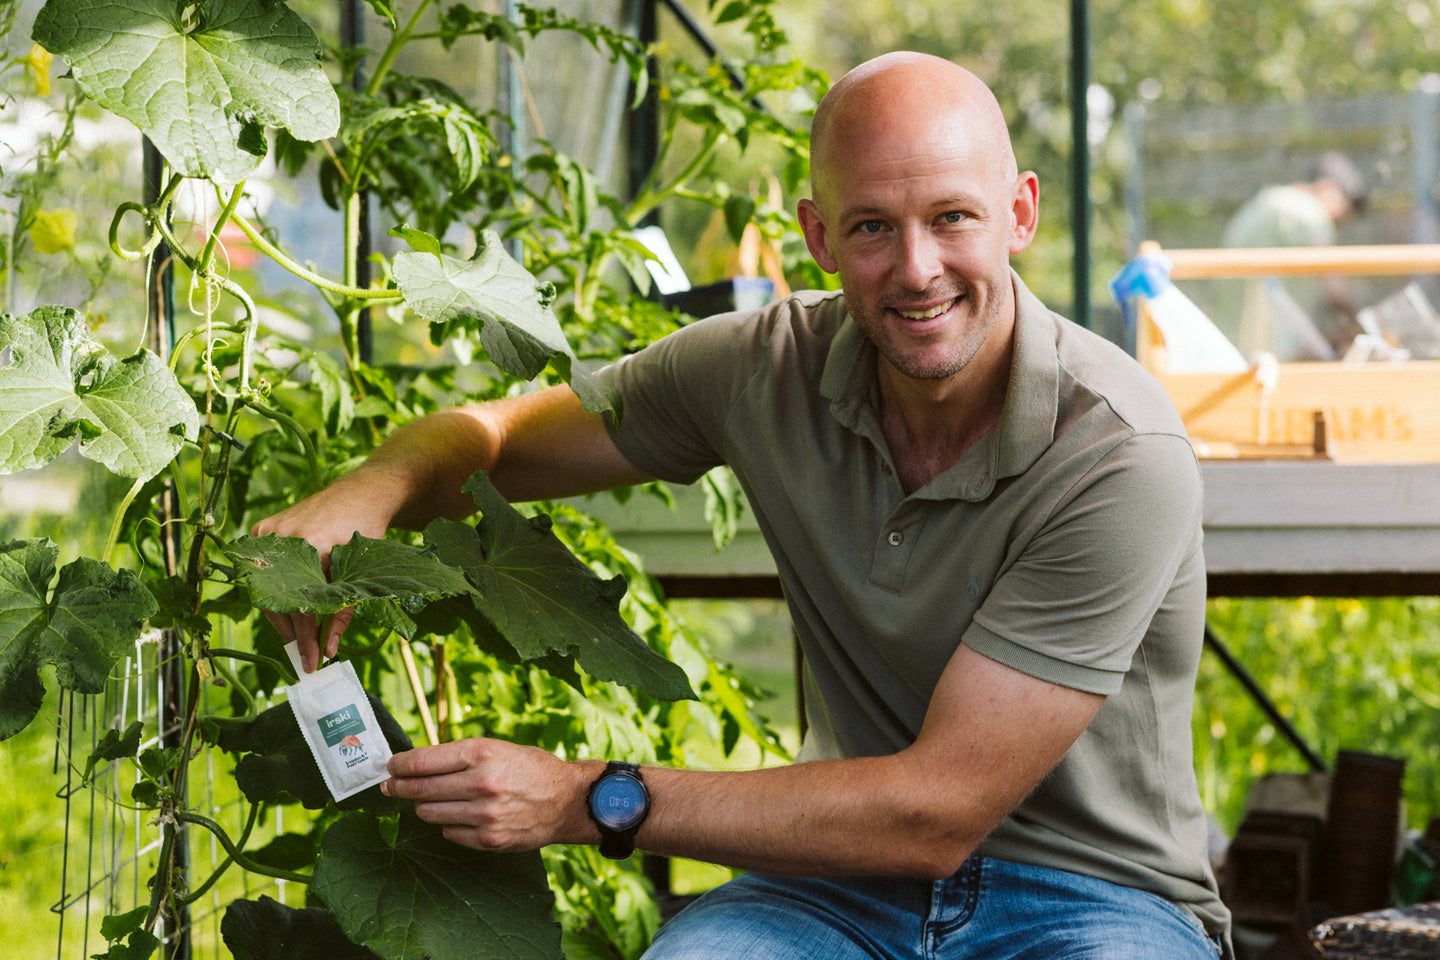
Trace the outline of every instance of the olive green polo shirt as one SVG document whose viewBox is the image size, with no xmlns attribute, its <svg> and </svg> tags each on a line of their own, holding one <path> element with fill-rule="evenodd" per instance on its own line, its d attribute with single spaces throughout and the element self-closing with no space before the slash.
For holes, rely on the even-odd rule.
<svg viewBox="0 0 1440 960">
<path fill-rule="evenodd" d="M 753 312 L 720 315 L 694 323 L 606 370 L 623 396 L 624 419 L 612 436 L 632 464 L 661 479 L 688 484 L 721 463 L 732 467 L 774 556 L 803 653 L 808 730 L 801 759 L 893 754 L 914 742 L 940 674 L 959 643 L 1039 679 L 1108 696 L 1098 715 L 1050 776 L 983 842 L 978 854 L 1070 870 L 1154 892 L 1193 911 L 1216 934 L 1229 925 L 1206 859 L 1206 825 L 1193 770 L 1189 713 L 1203 635 L 1205 584 L 1200 542 L 1201 478 L 1182 423 L 1163 389 L 1118 347 L 1047 310 L 1015 276 L 1017 316 L 1011 378 L 999 425 L 945 472 L 908 496 L 902 488 L 879 424 L 875 348 L 848 317 L 842 294 L 800 293 Z"/>
</svg>

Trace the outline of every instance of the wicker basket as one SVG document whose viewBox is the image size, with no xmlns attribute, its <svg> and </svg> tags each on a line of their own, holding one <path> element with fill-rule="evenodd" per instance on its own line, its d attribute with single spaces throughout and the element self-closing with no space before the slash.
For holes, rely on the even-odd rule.
<svg viewBox="0 0 1440 960">
<path fill-rule="evenodd" d="M 1333 918 L 1314 927 L 1310 932 L 1310 938 L 1322 957 L 1332 960 L 1357 960 L 1375 958 L 1386 960 L 1422 960 L 1426 958 L 1440 958 L 1440 903 L 1428 903 Z"/>
</svg>

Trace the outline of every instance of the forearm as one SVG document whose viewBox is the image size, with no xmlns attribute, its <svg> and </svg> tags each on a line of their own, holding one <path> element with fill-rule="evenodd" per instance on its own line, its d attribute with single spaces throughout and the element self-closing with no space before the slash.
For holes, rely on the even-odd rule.
<svg viewBox="0 0 1440 960">
<path fill-rule="evenodd" d="M 327 489 L 266 522 L 262 531 L 310 535 L 312 520 L 353 522 L 375 537 L 390 525 L 419 530 L 438 516 L 458 520 L 474 512 L 476 506 L 463 491 L 464 482 L 477 471 L 485 470 L 501 494 L 513 501 L 557 498 L 645 481 L 648 477 L 628 464 L 610 440 L 600 416 L 583 410 L 573 392 L 564 386 L 533 394 L 447 410 L 418 419 L 397 430 L 356 469 L 334 481 Z"/>
<path fill-rule="evenodd" d="M 466 480 L 478 470 L 485 470 L 498 491 L 509 501 L 555 499 L 629 485 L 651 479 L 628 463 L 610 438 L 601 415 L 583 409 L 577 396 L 567 387 L 556 387 L 536 393 L 449 410 L 422 418 L 396 432 L 366 461 L 362 481 L 373 471 L 393 477 L 406 496 L 394 515 L 394 524 L 418 528 L 438 516 L 457 519 L 474 512 L 475 504 L 461 491 Z"/>
<path fill-rule="evenodd" d="M 335 493 L 342 496 L 359 495 L 368 500 L 378 500 L 382 510 L 388 514 L 388 525 L 418 530 L 438 517 L 460 519 L 475 511 L 475 503 L 461 491 L 466 480 L 476 471 L 492 469 L 497 445 L 495 433 L 481 408 L 459 408 L 432 414 L 401 427 L 376 449 L 359 468 L 337 481 Z"/>
<path fill-rule="evenodd" d="M 818 876 L 873 875 L 944 877 L 952 873 L 1010 805 L 1008 800 L 996 807 L 980 793 L 958 789 L 952 777 L 944 787 L 921 774 L 921 766 L 903 752 L 897 756 L 806 763 L 755 771 L 719 772 L 643 767 L 642 775 L 651 795 L 650 813 L 635 837 L 640 850 L 768 872 Z M 527 850 L 554 843 L 599 843 L 600 831 L 586 810 L 590 787 L 606 768 L 602 760 L 563 761 L 548 751 L 481 737 L 413 750 L 391 759 L 387 794 L 414 800 L 419 817 L 441 825 L 452 841 L 487 850 Z"/>
<path fill-rule="evenodd" d="M 1059 761 L 1102 705 L 1104 697 L 1038 681 L 961 646 L 957 649 L 934 692 L 923 728 L 914 743 L 893 755 L 807 763 L 743 773 L 702 773 L 646 769 L 654 808 L 636 837 L 642 849 L 750 869 L 813 875 L 897 875 L 939 878 L 948 876 Z"/>
<path fill-rule="evenodd" d="M 980 796 L 940 796 L 938 788 L 916 781 L 903 755 L 818 762 L 735 773 L 645 768 L 644 776 L 652 795 L 653 811 L 637 835 L 637 845 L 652 852 L 763 872 L 816 876 L 885 875 L 939 878 L 952 874 L 1005 812 L 987 807 Z"/>
<path fill-rule="evenodd" d="M 476 508 L 461 492 L 463 480 L 484 464 L 483 432 L 479 421 L 455 410 L 420 419 L 400 429 L 375 450 L 362 465 L 335 480 L 322 490 L 279 513 L 255 523 L 253 535 L 273 534 L 307 538 L 325 558 L 333 546 L 347 542 L 355 532 L 378 539 L 393 525 L 419 530 L 436 517 L 462 518 Z"/>
</svg>

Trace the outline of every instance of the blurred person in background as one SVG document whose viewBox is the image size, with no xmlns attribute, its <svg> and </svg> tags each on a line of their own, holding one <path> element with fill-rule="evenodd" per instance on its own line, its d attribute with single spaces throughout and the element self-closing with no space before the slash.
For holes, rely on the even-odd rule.
<svg viewBox="0 0 1440 960">
<path fill-rule="evenodd" d="M 1266 278 L 1230 284 L 1212 318 L 1246 355 L 1261 351 L 1272 353 L 1282 362 L 1332 360 L 1341 355 L 1360 329 L 1356 321 L 1357 303 L 1347 278 L 1337 273 L 1312 277 Z M 1369 195 L 1365 179 L 1354 163 L 1338 152 L 1322 154 L 1302 181 L 1265 187 L 1239 209 L 1226 226 L 1221 245 L 1227 248 L 1319 247 L 1336 245 L 1339 225 L 1364 212 Z"/>
</svg>

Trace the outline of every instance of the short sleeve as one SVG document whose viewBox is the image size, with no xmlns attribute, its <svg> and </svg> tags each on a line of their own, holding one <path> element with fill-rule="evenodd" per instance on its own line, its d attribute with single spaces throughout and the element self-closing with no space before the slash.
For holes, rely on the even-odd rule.
<svg viewBox="0 0 1440 960">
<path fill-rule="evenodd" d="M 727 421 L 737 401 L 754 379 L 765 375 L 774 363 L 770 353 L 777 329 L 788 326 L 793 312 L 804 307 L 805 300 L 797 294 L 759 310 L 721 314 L 698 320 L 599 372 L 619 390 L 622 414 L 606 420 L 613 439 L 630 462 L 651 475 L 671 482 L 690 483 L 724 462 Z"/>
<path fill-rule="evenodd" d="M 1185 561 L 1199 552 L 1202 496 L 1199 469 L 1186 439 L 1167 434 L 1141 434 L 1121 442 L 1057 500 L 1048 518 L 1004 566 L 962 641 L 983 655 L 1048 682 L 1106 695 L 1118 692 L 1136 649 Z"/>
</svg>

